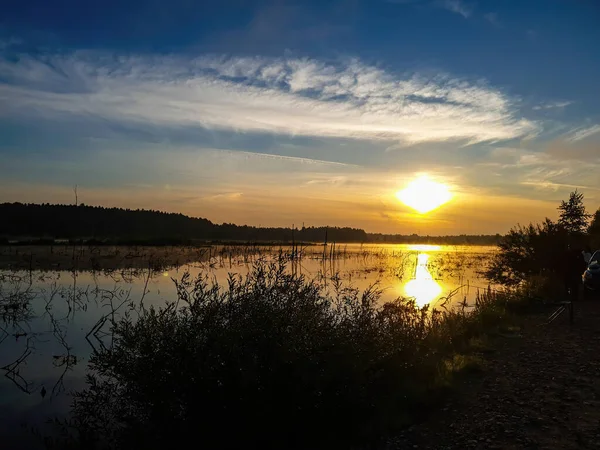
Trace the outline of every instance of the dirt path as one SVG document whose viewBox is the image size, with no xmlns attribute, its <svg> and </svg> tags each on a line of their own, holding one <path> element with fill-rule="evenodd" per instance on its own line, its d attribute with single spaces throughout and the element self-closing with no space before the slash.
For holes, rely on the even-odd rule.
<svg viewBox="0 0 600 450">
<path fill-rule="evenodd" d="M 500 338 L 495 344 L 495 351 L 485 356 L 484 372 L 463 382 L 457 393 L 445 408 L 425 423 L 415 427 L 399 438 L 391 448 L 453 449 L 600 449 L 600 302 L 577 303 L 574 326 L 570 327 L 566 313 L 550 325 L 540 326 L 541 318 L 525 319 L 520 335 L 510 338 Z"/>
</svg>

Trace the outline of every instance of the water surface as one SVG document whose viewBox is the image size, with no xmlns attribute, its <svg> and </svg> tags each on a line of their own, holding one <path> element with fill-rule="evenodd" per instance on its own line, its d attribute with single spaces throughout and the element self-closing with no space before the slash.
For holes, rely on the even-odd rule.
<svg viewBox="0 0 600 450">
<path fill-rule="evenodd" d="M 176 299 L 174 281 L 180 279 L 186 272 L 225 286 L 229 274 L 245 275 L 258 260 L 273 261 L 282 253 L 290 259 L 286 269 L 318 283 L 328 292 L 336 281 L 363 290 L 374 284 L 382 291 L 381 303 L 401 297 L 412 297 L 419 306 L 429 305 L 433 308 L 470 308 L 479 292 L 489 287 L 480 274 L 495 248 L 474 246 L 378 245 L 349 244 L 340 246 L 266 247 L 240 251 L 217 247 L 198 253 L 196 260 L 172 267 L 160 267 L 150 264 L 127 267 L 121 263 L 117 269 L 91 270 L 0 270 L 0 374 L 0 434 L 14 433 L 20 423 L 35 424 L 50 416 L 67 414 L 70 402 L 69 392 L 84 388 L 87 362 L 93 351 L 111 345 L 110 319 L 120 317 L 128 311 L 133 315 L 140 305 L 160 307 Z"/>
</svg>

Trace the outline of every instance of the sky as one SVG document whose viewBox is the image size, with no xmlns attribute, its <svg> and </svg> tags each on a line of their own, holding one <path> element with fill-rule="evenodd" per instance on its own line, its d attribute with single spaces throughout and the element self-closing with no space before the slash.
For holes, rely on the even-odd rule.
<svg viewBox="0 0 600 450">
<path fill-rule="evenodd" d="M 354 226 L 373 232 L 412 234 L 502 234 L 515 224 L 556 217 L 558 203 L 576 189 L 584 193 L 587 208 L 594 211 L 600 206 L 600 4 L 592 0 L 471 0 L 258 0 L 145 0 L 89 2 L 70 0 L 28 0 L 6 4 L 0 17 L 0 201 L 72 203 L 76 185 L 79 202 L 95 205 L 156 209 L 207 218 L 212 221 L 267 226 L 315 225 Z M 421 215 L 397 200 L 396 192 L 423 175 L 449 187 L 453 200 L 431 212 Z"/>
</svg>

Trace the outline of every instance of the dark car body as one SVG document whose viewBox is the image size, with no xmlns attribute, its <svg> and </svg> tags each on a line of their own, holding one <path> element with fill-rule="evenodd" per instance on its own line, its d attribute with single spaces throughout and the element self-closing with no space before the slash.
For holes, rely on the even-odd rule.
<svg viewBox="0 0 600 450">
<path fill-rule="evenodd" d="M 596 251 L 592 256 L 585 271 L 582 276 L 584 290 L 588 292 L 593 291 L 600 292 L 600 251 Z"/>
</svg>

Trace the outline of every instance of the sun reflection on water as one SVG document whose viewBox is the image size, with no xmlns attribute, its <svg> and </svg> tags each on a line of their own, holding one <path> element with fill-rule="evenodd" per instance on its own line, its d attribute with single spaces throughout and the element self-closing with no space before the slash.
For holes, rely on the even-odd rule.
<svg viewBox="0 0 600 450">
<path fill-rule="evenodd" d="M 404 292 L 407 297 L 414 298 L 418 306 L 425 306 L 438 298 L 442 292 L 442 287 L 434 280 L 429 271 L 428 266 L 429 255 L 426 253 L 419 253 L 417 259 L 417 263 L 415 269 L 414 277 L 404 285 Z"/>
</svg>

